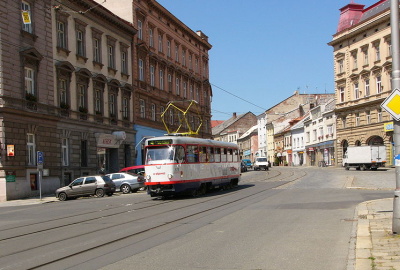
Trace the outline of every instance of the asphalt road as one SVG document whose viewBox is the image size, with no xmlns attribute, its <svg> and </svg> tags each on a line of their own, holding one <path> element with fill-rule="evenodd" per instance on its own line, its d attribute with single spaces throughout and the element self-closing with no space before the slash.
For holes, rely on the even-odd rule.
<svg viewBox="0 0 400 270">
<path fill-rule="evenodd" d="M 104 198 L 86 198 L 70 201 L 28 206 L 1 207 L 0 212 L 0 269 L 202 269 L 308 269 L 346 269 L 353 235 L 354 208 L 362 201 L 392 197 L 394 191 L 363 188 L 353 188 L 354 183 L 361 185 L 370 181 L 371 185 L 384 178 L 390 182 L 391 173 L 386 171 L 368 172 L 348 171 L 332 168 L 306 168 L 274 167 L 269 171 L 245 172 L 239 187 L 231 190 L 211 193 L 201 197 L 164 200 L 153 199 L 143 193 L 122 195 Z"/>
</svg>

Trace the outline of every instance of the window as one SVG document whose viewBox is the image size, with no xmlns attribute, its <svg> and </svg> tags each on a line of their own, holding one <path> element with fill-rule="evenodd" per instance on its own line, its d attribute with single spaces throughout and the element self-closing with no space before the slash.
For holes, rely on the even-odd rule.
<svg viewBox="0 0 400 270">
<path fill-rule="evenodd" d="M 69 165 L 69 161 L 68 146 L 69 142 L 67 138 L 62 138 L 62 166 L 67 166 Z"/>
<path fill-rule="evenodd" d="M 175 61 L 178 62 L 179 62 L 179 47 L 177 44 L 175 47 Z"/>
<path fill-rule="evenodd" d="M 78 30 L 79 31 L 76 31 L 77 53 L 77 55 L 81 56 L 85 56 L 84 38 L 84 34 L 83 32 Z"/>
<path fill-rule="evenodd" d="M 170 57 L 171 57 L 171 41 L 169 40 L 167 40 L 167 56 Z"/>
<path fill-rule="evenodd" d="M 317 130 L 313 130 L 313 139 L 314 141 L 317 140 Z"/>
<path fill-rule="evenodd" d="M 29 23 L 25 23 L 23 22 L 22 26 L 22 30 L 27 32 L 29 33 L 33 33 L 32 26 L 32 17 L 30 4 L 24 1 L 22 1 L 21 4 L 21 10 L 23 13 L 23 17 L 29 17 L 30 22 Z"/>
<path fill-rule="evenodd" d="M 355 53 L 351 56 L 353 56 L 353 69 L 357 69 L 358 67 L 357 57 L 357 53 Z"/>
<path fill-rule="evenodd" d="M 172 126 L 174 123 L 174 119 L 173 110 L 170 110 L 169 113 L 169 122 Z"/>
<path fill-rule="evenodd" d="M 377 114 L 377 118 L 378 122 L 382 122 L 382 109 L 378 109 Z"/>
<path fill-rule="evenodd" d="M 185 80 L 183 83 L 183 98 L 185 98 L 186 100 L 187 96 L 187 83 Z"/>
<path fill-rule="evenodd" d="M 125 74 L 128 74 L 128 66 L 127 57 L 127 53 L 126 51 L 122 51 L 121 54 L 121 72 Z"/>
<path fill-rule="evenodd" d="M 168 91 L 171 92 L 172 92 L 172 76 L 169 72 L 168 77 Z"/>
<path fill-rule="evenodd" d="M 186 66 L 186 51 L 184 50 L 182 50 L 182 65 L 185 66 Z"/>
<path fill-rule="evenodd" d="M 375 48 L 375 61 L 380 61 L 381 60 L 380 57 L 380 49 L 379 45 L 376 45 Z"/>
<path fill-rule="evenodd" d="M 344 102 L 345 100 L 345 94 L 344 87 L 339 87 L 340 102 Z"/>
<path fill-rule="evenodd" d="M 367 124 L 371 124 L 371 114 L 369 110 L 367 111 L 366 112 L 366 122 Z"/>
<path fill-rule="evenodd" d="M 156 121 L 156 108 L 155 104 L 151 104 L 151 120 Z"/>
<path fill-rule="evenodd" d="M 382 76 L 377 76 L 376 79 L 376 87 L 377 93 L 381 93 L 382 92 L 381 77 Z"/>
<path fill-rule="evenodd" d="M 158 38 L 158 50 L 159 52 L 163 52 L 163 40 L 162 35 L 159 35 Z"/>
<path fill-rule="evenodd" d="M 339 74 L 344 72 L 343 59 L 339 60 L 338 61 L 338 72 Z"/>
<path fill-rule="evenodd" d="M 95 96 L 94 94 L 95 102 L 94 101 L 95 109 L 95 114 L 99 115 L 100 114 L 102 113 L 102 91 L 99 89 L 95 89 Z"/>
<path fill-rule="evenodd" d="M 100 40 L 95 38 L 93 40 L 93 57 L 95 62 L 101 63 L 101 49 L 100 45 L 101 47 Z"/>
<path fill-rule="evenodd" d="M 25 93 L 27 94 L 36 95 L 35 90 L 35 70 L 31 68 L 25 67 Z"/>
<path fill-rule="evenodd" d="M 364 61 L 363 65 L 368 65 L 368 49 L 364 49 L 363 51 Z"/>
<path fill-rule="evenodd" d="M 64 49 L 67 49 L 67 41 L 66 26 L 64 22 L 58 21 L 57 22 L 57 46 Z"/>
<path fill-rule="evenodd" d="M 365 97 L 366 97 L 370 96 L 370 90 L 369 79 L 368 79 L 366 80 L 365 81 Z"/>
<path fill-rule="evenodd" d="M 63 107 L 67 105 L 68 104 L 67 93 L 67 81 L 64 79 L 59 79 L 59 98 L 60 106 Z"/>
<path fill-rule="evenodd" d="M 154 65 L 150 65 L 150 85 L 154 87 L 155 85 L 155 69 Z"/>
<path fill-rule="evenodd" d="M 358 99 L 360 98 L 359 93 L 359 87 L 358 83 L 354 83 L 354 99 Z"/>
<path fill-rule="evenodd" d="M 109 45 L 107 46 L 108 50 L 108 67 L 113 68 L 114 70 L 115 66 L 115 49 L 113 45 Z"/>
<path fill-rule="evenodd" d="M 388 56 L 392 56 L 392 46 L 391 41 L 388 41 L 388 45 L 387 43 L 388 47 Z"/>
<path fill-rule="evenodd" d="M 176 93 L 175 94 L 179 96 L 180 94 L 180 82 L 179 78 L 176 78 L 176 83 L 175 87 L 176 89 Z"/>
<path fill-rule="evenodd" d="M 154 42 L 153 29 L 150 28 L 149 31 L 149 45 L 150 47 L 154 47 Z"/>
<path fill-rule="evenodd" d="M 195 60 L 195 72 L 198 73 L 198 71 L 199 61 L 197 57 Z"/>
<path fill-rule="evenodd" d="M 35 135 L 30 133 L 28 133 L 27 136 L 27 143 L 28 165 L 36 165 L 36 154 Z"/>
<path fill-rule="evenodd" d="M 138 65 L 139 67 L 139 79 L 140 81 L 144 81 L 144 64 L 142 59 L 139 59 Z"/>
<path fill-rule="evenodd" d="M 139 100 L 140 110 L 140 116 L 141 118 L 145 118 L 146 117 L 145 110 L 145 103 L 143 99 L 141 99 Z"/>
<path fill-rule="evenodd" d="M 143 28 L 142 21 L 140 20 L 138 20 L 137 25 L 138 29 L 138 33 L 137 31 L 138 38 L 142 40 L 143 38 Z"/>
<path fill-rule="evenodd" d="M 123 97 L 122 104 L 122 115 L 124 120 L 129 120 L 129 99 L 127 97 Z"/>
<path fill-rule="evenodd" d="M 192 54 L 189 54 L 189 69 L 192 69 Z"/>
<path fill-rule="evenodd" d="M 160 69 L 159 72 L 159 86 L 160 90 L 164 90 L 164 70 Z"/>
<path fill-rule="evenodd" d="M 86 86 L 84 85 L 78 84 L 78 103 L 79 111 L 81 111 L 82 112 L 85 108 L 86 110 Z"/>
<path fill-rule="evenodd" d="M 116 95 L 112 93 L 112 94 L 109 95 L 109 111 L 110 117 L 114 117 L 113 118 L 117 116 L 116 113 Z"/>
<path fill-rule="evenodd" d="M 189 99 L 192 100 L 193 100 L 193 86 L 191 83 L 189 86 Z"/>
<path fill-rule="evenodd" d="M 355 115 L 355 126 L 359 126 L 360 124 L 360 115 L 361 114 L 357 113 Z"/>
</svg>

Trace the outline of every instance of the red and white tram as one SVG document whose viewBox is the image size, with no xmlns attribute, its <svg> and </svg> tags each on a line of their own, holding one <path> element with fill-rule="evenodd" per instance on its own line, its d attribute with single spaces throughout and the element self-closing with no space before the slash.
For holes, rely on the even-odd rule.
<svg viewBox="0 0 400 270">
<path fill-rule="evenodd" d="M 145 144 L 145 156 L 146 154 L 145 164 L 146 184 L 148 192 L 152 197 L 159 196 L 167 196 L 184 193 L 189 194 L 204 194 L 208 190 L 216 188 L 226 188 L 236 186 L 240 180 L 240 162 L 237 144 L 206 139 L 181 136 L 165 136 L 148 139 Z"/>
</svg>

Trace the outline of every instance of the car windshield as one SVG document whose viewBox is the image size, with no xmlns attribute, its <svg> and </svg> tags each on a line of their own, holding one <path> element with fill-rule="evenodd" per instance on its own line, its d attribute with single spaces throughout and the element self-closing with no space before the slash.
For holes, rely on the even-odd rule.
<svg viewBox="0 0 400 270">
<path fill-rule="evenodd" d="M 257 161 L 260 162 L 267 162 L 267 159 L 265 158 L 258 158 Z"/>
</svg>

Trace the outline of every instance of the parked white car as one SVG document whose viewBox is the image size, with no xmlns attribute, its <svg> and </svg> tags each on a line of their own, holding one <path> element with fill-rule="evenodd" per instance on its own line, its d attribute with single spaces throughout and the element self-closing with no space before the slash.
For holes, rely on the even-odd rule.
<svg viewBox="0 0 400 270">
<path fill-rule="evenodd" d="M 117 173 L 107 174 L 108 177 L 115 183 L 116 187 L 116 191 L 119 191 L 125 194 L 132 192 L 133 193 L 137 192 L 139 189 L 145 187 L 144 183 L 145 181 L 144 177 L 140 175 L 136 175 L 128 173 L 123 173 L 119 172 Z"/>
</svg>

